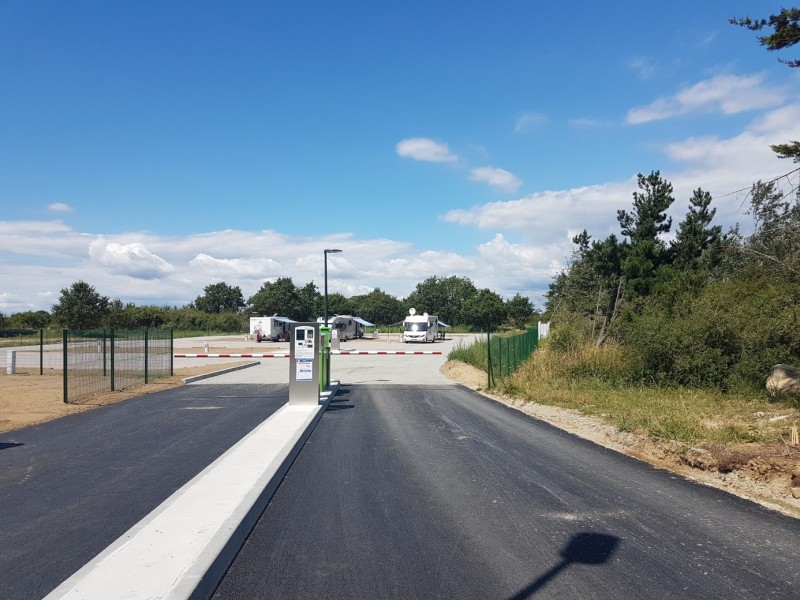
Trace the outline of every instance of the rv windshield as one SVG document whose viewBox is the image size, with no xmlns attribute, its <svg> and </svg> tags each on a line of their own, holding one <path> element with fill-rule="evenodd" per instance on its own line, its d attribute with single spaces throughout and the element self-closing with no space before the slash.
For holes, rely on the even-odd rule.
<svg viewBox="0 0 800 600">
<path fill-rule="evenodd" d="M 428 327 L 428 322 L 404 322 L 404 330 L 406 331 L 415 332 L 426 331 Z"/>
</svg>

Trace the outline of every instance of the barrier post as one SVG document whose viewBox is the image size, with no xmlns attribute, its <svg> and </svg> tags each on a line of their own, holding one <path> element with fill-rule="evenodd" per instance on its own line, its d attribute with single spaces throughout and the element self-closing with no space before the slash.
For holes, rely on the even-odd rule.
<svg viewBox="0 0 800 600">
<path fill-rule="evenodd" d="M 323 392 L 330 384 L 330 346 L 331 342 L 330 333 L 330 327 L 322 326 L 320 328 L 320 339 L 321 337 L 320 349 L 321 369 L 322 375 L 320 378 L 320 392 Z"/>
</svg>

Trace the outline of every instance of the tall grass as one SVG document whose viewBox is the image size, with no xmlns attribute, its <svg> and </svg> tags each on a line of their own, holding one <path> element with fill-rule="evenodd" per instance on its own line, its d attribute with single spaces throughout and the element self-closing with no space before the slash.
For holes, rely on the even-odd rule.
<svg viewBox="0 0 800 600">
<path fill-rule="evenodd" d="M 458 340 L 448 354 L 448 360 L 458 360 L 471 365 L 488 373 L 488 360 L 487 341 L 483 338 L 470 343 L 466 343 Z"/>
<path fill-rule="evenodd" d="M 727 444 L 754 442 L 775 442 L 788 438 L 792 424 L 797 424 L 797 420 L 789 419 L 771 422 L 767 417 L 778 413 L 789 414 L 795 406 L 792 400 L 777 402 L 762 394 L 742 395 L 704 389 L 681 387 L 663 387 L 630 383 L 631 364 L 622 349 L 613 345 L 596 349 L 591 343 L 569 345 L 566 350 L 557 350 L 545 341 L 513 375 L 497 382 L 497 392 L 529 401 L 578 410 L 584 414 L 598 416 L 621 430 L 679 442 Z M 467 347 L 456 347 L 447 358 L 462 360 L 485 370 L 486 366 L 486 344 L 480 342 Z"/>
</svg>

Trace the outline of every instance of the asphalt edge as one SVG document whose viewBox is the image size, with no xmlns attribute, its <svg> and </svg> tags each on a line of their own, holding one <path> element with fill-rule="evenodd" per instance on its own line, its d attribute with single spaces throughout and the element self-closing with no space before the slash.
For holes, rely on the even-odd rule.
<svg viewBox="0 0 800 600">
<path fill-rule="evenodd" d="M 293 439 L 290 447 L 271 462 L 280 461 L 271 473 L 267 469 L 262 476 L 266 481 L 265 487 L 256 493 L 248 504 L 248 494 L 227 521 L 230 525 L 229 529 L 219 531 L 205 547 L 194 564 L 197 569 L 176 574 L 174 585 L 158 597 L 164 600 L 209 599 L 213 594 L 294 461 L 300 452 L 339 389 L 340 381 L 333 381 L 330 386 L 320 393 L 319 404 L 315 412 Z M 45 600 L 53 600 L 70 597 L 95 598 L 95 596 L 82 596 L 79 590 L 81 582 L 94 567 L 101 563 L 118 548 L 122 546 L 171 505 L 189 488 L 202 478 L 254 432 L 250 432 L 229 450 L 210 464 L 145 517 L 83 567 L 45 596 Z M 131 590 L 108 590 L 109 594 L 102 599 L 127 597 L 140 598 L 136 594 L 130 595 Z"/>
</svg>

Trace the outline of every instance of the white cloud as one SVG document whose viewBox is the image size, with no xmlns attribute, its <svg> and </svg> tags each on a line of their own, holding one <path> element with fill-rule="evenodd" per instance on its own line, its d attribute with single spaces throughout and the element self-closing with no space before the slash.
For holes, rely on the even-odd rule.
<svg viewBox="0 0 800 600">
<path fill-rule="evenodd" d="M 515 133 L 529 133 L 537 129 L 548 122 L 548 118 L 545 115 L 537 113 L 525 113 L 517 118 L 514 129 Z"/>
<path fill-rule="evenodd" d="M 676 95 L 658 99 L 646 106 L 630 109 L 627 115 L 627 123 L 632 124 L 639 124 L 681 116 L 696 112 L 720 112 L 727 115 L 777 106 L 785 101 L 786 96 L 783 90 L 765 87 L 763 75 L 740 76 L 723 74 L 682 89 Z"/>
<path fill-rule="evenodd" d="M 568 120 L 568 124 L 573 127 L 582 128 L 587 128 L 602 127 L 612 125 L 613 123 L 607 120 L 588 117 L 581 117 L 577 118 L 572 118 Z"/>
<path fill-rule="evenodd" d="M 606 235 L 612 231 L 617 209 L 627 207 L 630 203 L 631 194 L 635 187 L 635 178 L 626 181 L 555 191 L 538 192 L 516 200 L 489 203 L 470 208 L 450 211 L 443 216 L 444 221 L 466 225 L 472 225 L 484 230 L 523 232 L 529 241 L 537 245 L 562 244 L 565 238 L 565 232 L 577 222 L 581 224 L 579 230 L 585 228 Z"/>
<path fill-rule="evenodd" d="M 53 203 L 48 206 L 48 210 L 54 212 L 72 212 L 74 208 L 64 203 Z"/>
<path fill-rule="evenodd" d="M 649 58 L 638 56 L 640 57 L 634 57 L 627 61 L 627 67 L 637 72 L 639 79 L 646 80 L 653 78 L 657 73 L 657 69 L 654 63 Z"/>
<path fill-rule="evenodd" d="M 85 256 L 88 244 L 93 238 L 75 233 L 61 221 L 0 221 L 0 257 L 4 252 L 14 255 L 24 255 L 61 260 Z"/>
<path fill-rule="evenodd" d="M 189 262 L 190 268 L 202 270 L 205 274 L 222 280 L 233 277 L 237 278 L 241 277 L 264 278 L 269 274 L 281 272 L 281 265 L 272 259 L 264 258 L 254 259 L 237 258 L 233 259 L 223 258 L 217 258 L 201 252 Z"/>
<path fill-rule="evenodd" d="M 120 274 L 142 279 L 156 279 L 161 278 L 173 272 L 175 268 L 163 259 L 149 251 L 144 245 L 139 243 L 123 244 L 108 241 L 100 237 L 89 245 L 89 255 L 92 261 L 115 274 Z"/>
<path fill-rule="evenodd" d="M 397 143 L 396 150 L 397 154 L 403 157 L 421 161 L 441 163 L 453 163 L 458 161 L 458 156 L 450 152 L 448 145 L 426 138 L 408 138 Z"/>
<path fill-rule="evenodd" d="M 481 181 L 486 183 L 501 190 L 515 192 L 523 183 L 510 172 L 501 168 L 489 167 L 481 167 L 472 169 L 470 176 L 470 180 L 475 181 Z"/>
</svg>

